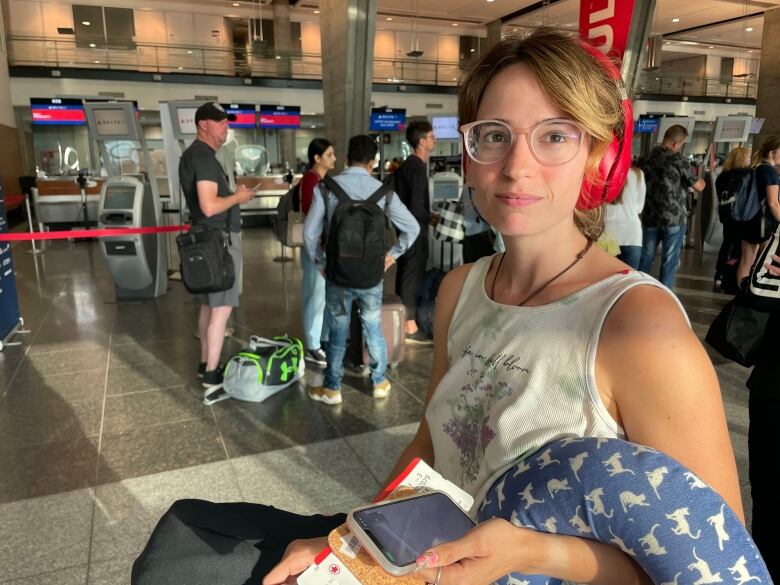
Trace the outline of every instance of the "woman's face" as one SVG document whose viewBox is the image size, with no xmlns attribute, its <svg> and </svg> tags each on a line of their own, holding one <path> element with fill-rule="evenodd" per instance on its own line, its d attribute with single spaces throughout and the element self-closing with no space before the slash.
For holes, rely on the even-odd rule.
<svg viewBox="0 0 780 585">
<path fill-rule="evenodd" d="M 327 171 L 333 170 L 335 167 L 336 159 L 333 147 L 331 146 L 326 149 L 322 155 L 315 156 L 315 162 L 322 167 Z"/>
<path fill-rule="evenodd" d="M 545 166 L 536 160 L 530 150 L 526 134 L 518 134 L 518 128 L 529 128 L 544 120 L 567 117 L 546 95 L 534 73 L 525 64 L 514 64 L 503 69 L 487 86 L 477 112 L 477 120 L 497 119 L 505 122 L 515 129 L 516 140 L 503 159 L 491 164 L 480 164 L 468 160 L 467 179 L 475 190 L 475 202 L 481 215 L 504 236 L 532 235 L 545 232 L 559 224 L 573 224 L 573 211 L 581 190 L 588 153 L 588 135 L 584 136 L 579 152 L 570 162 L 554 166 Z"/>
</svg>

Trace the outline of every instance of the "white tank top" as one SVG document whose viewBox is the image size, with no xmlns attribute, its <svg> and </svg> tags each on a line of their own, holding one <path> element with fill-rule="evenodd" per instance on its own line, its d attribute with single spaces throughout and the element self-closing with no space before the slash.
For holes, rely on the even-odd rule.
<svg viewBox="0 0 780 585">
<path fill-rule="evenodd" d="M 495 303 L 485 293 L 485 279 L 492 257 L 485 257 L 476 262 L 467 276 L 451 321 L 448 336 L 448 370 L 437 387 L 426 410 L 426 419 L 430 429 L 437 471 L 475 497 L 474 515 L 490 485 L 516 462 L 550 441 L 568 436 L 583 437 L 625 438 L 624 431 L 611 416 L 602 402 L 595 383 L 595 359 L 600 333 L 607 314 L 616 301 L 632 287 L 645 284 L 666 289 L 654 279 L 640 272 L 628 271 L 616 274 L 555 302 L 537 307 L 518 307 Z"/>
</svg>

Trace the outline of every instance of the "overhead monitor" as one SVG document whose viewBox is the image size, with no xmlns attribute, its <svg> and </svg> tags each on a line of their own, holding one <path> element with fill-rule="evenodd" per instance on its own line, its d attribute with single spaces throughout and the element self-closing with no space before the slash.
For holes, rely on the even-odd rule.
<svg viewBox="0 0 780 585">
<path fill-rule="evenodd" d="M 109 141 L 123 140 L 136 141 L 141 139 L 139 122 L 133 104 L 129 102 L 119 102 L 115 103 L 85 103 L 85 110 L 91 134 L 98 140 Z"/>
<path fill-rule="evenodd" d="M 51 125 L 84 126 L 86 122 L 83 103 L 81 99 L 68 98 L 30 98 L 32 114 L 32 124 L 37 125 Z"/>
<path fill-rule="evenodd" d="M 265 105 L 260 105 L 260 128 L 291 129 L 296 129 L 300 127 L 301 121 L 301 108 L 297 106 Z"/>
<path fill-rule="evenodd" d="M 221 104 L 227 114 L 231 114 L 236 116 L 236 120 L 228 123 L 230 128 L 255 128 L 257 123 L 256 108 L 255 104 Z"/>
<path fill-rule="evenodd" d="M 404 131 L 406 124 L 406 109 L 392 108 L 381 107 L 383 108 L 372 108 L 370 120 L 370 130 L 376 132 L 387 132 Z"/>
<path fill-rule="evenodd" d="M 764 118 L 753 118 L 751 125 L 749 130 L 750 134 L 756 134 L 760 133 L 762 129 L 766 119 Z"/>
<path fill-rule="evenodd" d="M 641 114 L 635 124 L 634 131 L 636 133 L 650 133 L 658 131 L 660 124 L 661 117 L 659 115 L 649 114 Z"/>
<path fill-rule="evenodd" d="M 743 142 L 747 140 L 749 135 L 751 125 L 753 118 L 752 116 L 718 116 L 716 120 L 714 136 L 714 142 L 719 143 L 726 143 Z"/>
<path fill-rule="evenodd" d="M 684 142 L 687 143 L 691 141 L 695 124 L 695 118 L 689 117 L 665 117 L 660 118 L 660 120 L 656 142 L 661 144 L 665 133 L 672 125 L 681 125 L 687 129 L 688 134 Z"/>
<path fill-rule="evenodd" d="M 458 120 L 457 116 L 435 116 L 431 119 L 434 135 L 437 140 L 455 140 L 460 139 L 460 133 L 458 127 Z"/>
</svg>

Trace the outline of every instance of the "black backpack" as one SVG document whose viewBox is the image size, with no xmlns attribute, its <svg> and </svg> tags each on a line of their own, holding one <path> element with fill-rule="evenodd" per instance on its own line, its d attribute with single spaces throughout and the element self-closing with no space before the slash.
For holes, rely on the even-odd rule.
<svg viewBox="0 0 780 585">
<path fill-rule="evenodd" d="M 387 196 L 385 208 L 389 205 L 389 198 L 393 191 L 384 184 L 365 200 L 352 199 L 333 178 L 326 176 L 323 182 L 327 189 L 334 194 L 339 201 L 330 221 L 326 243 L 326 261 L 325 274 L 327 279 L 340 287 L 362 289 L 371 288 L 379 284 L 382 280 L 384 272 L 384 258 L 391 245 L 390 231 L 392 231 L 388 217 L 378 203 L 383 197 Z"/>
<path fill-rule="evenodd" d="M 753 169 L 745 169 L 739 172 L 735 172 L 722 192 L 718 193 L 719 203 L 719 216 L 722 222 L 731 221 L 743 222 L 752 220 L 762 209 Z"/>
</svg>

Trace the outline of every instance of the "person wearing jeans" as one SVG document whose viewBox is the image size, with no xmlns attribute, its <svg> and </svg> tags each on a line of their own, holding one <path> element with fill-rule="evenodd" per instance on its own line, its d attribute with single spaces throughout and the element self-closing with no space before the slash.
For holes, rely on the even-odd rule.
<svg viewBox="0 0 780 585">
<path fill-rule="evenodd" d="M 390 384 L 385 376 L 387 367 L 387 348 L 381 329 L 381 317 L 383 281 L 367 288 L 356 288 L 339 286 L 325 276 L 325 317 L 329 335 L 326 351 L 327 363 L 323 385 L 308 388 L 308 396 L 313 400 L 333 405 L 342 403 L 341 384 L 343 373 L 343 360 L 346 349 L 353 300 L 358 301 L 361 322 L 369 355 L 374 398 L 381 399 L 389 396 Z M 367 135 L 352 136 L 349 142 L 347 158 L 348 169 L 333 179 L 352 200 L 366 200 L 383 185 L 370 175 L 378 148 L 375 141 Z M 331 223 L 338 199 L 327 187 L 320 185 L 316 190 L 304 224 L 304 240 L 309 260 L 321 270 L 325 267 L 325 253 L 320 245 L 322 234 Z M 398 232 L 397 241 L 384 256 L 375 259 L 383 263 L 385 271 L 405 252 L 418 236 L 420 228 L 418 222 L 395 193 L 390 192 L 377 202 Z"/>
<path fill-rule="evenodd" d="M 353 300 L 358 303 L 365 344 L 370 360 L 370 374 L 372 385 L 375 389 L 386 380 L 387 360 L 386 342 L 381 329 L 381 316 L 383 289 L 383 282 L 369 289 L 346 289 L 326 281 L 326 320 L 329 331 L 328 360 L 324 378 L 324 388 L 340 389 L 344 371 L 343 363 L 350 326 L 350 312 L 343 307 L 351 307 Z"/>
<path fill-rule="evenodd" d="M 655 147 L 641 163 L 646 183 L 646 198 L 642 216 L 643 233 L 641 258 L 639 264 L 639 271 L 650 273 L 658 243 L 662 244 L 662 256 L 660 280 L 667 288 L 672 288 L 679 263 L 681 248 L 685 238 L 688 209 L 687 199 L 689 188 L 700 191 L 705 187 L 704 179 L 693 177 L 690 165 L 681 154 L 688 135 L 687 129 L 680 125 L 672 125 L 666 131 L 661 145 Z"/>
<path fill-rule="evenodd" d="M 657 248 L 659 243 L 661 244 L 661 264 L 659 281 L 667 287 L 671 289 L 674 283 L 676 273 L 680 260 L 681 249 L 686 236 L 686 225 L 675 225 L 662 228 L 645 227 L 643 231 L 642 246 L 639 268 L 640 272 L 650 273 Z"/>
</svg>

